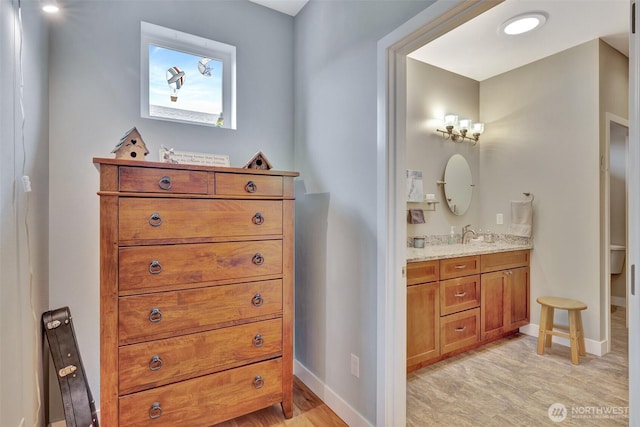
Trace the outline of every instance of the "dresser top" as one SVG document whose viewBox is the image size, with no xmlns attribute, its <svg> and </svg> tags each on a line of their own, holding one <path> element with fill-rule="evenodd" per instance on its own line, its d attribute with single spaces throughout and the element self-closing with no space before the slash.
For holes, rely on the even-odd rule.
<svg viewBox="0 0 640 427">
<path fill-rule="evenodd" d="M 184 170 L 196 170 L 245 174 L 253 174 L 298 177 L 300 172 L 253 169 L 226 167 L 182 164 L 178 164 L 140 160 L 127 160 L 111 158 L 93 158 L 93 162 L 98 168 L 103 164 L 108 165 L 127 166 Z"/>
</svg>

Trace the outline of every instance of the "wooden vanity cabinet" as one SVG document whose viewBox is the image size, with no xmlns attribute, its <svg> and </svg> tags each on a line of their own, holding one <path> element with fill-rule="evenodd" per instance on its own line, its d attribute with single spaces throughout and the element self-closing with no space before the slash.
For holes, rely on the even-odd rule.
<svg viewBox="0 0 640 427">
<path fill-rule="evenodd" d="M 407 267 L 407 373 L 426 365 L 426 363 L 440 356 L 440 328 L 439 324 L 440 312 L 440 285 L 438 281 L 438 270 L 439 264 L 437 260 L 411 263 Z"/>
<path fill-rule="evenodd" d="M 529 250 L 512 251 L 407 263 L 407 373 L 443 359 L 513 333 L 520 327 L 529 323 L 530 312 L 529 293 Z"/>
<path fill-rule="evenodd" d="M 482 255 L 482 261 L 483 272 L 481 276 L 481 312 L 482 316 L 481 329 L 482 340 L 486 340 L 501 336 L 529 323 L 530 314 L 529 291 L 530 282 L 529 265 L 529 250 L 517 251 Z"/>
</svg>

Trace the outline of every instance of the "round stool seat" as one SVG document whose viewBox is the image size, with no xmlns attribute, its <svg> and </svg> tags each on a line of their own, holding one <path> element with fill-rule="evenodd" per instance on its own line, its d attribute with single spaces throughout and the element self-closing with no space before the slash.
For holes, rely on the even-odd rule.
<svg viewBox="0 0 640 427">
<path fill-rule="evenodd" d="M 579 301 L 567 298 L 557 297 L 544 296 L 537 298 L 537 302 L 542 305 L 546 305 L 554 308 L 568 310 L 587 310 L 587 305 Z"/>
</svg>

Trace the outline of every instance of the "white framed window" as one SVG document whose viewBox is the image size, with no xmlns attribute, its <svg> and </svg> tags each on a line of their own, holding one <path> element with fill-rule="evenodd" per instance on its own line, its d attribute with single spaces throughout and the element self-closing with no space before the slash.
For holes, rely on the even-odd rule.
<svg viewBox="0 0 640 427">
<path fill-rule="evenodd" d="M 236 129 L 236 50 L 234 46 L 141 21 L 141 116 L 145 118 L 165 120 Z"/>
</svg>

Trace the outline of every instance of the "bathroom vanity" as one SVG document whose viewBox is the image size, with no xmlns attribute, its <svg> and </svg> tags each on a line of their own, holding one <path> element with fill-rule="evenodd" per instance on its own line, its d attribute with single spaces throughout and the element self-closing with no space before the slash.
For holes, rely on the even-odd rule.
<svg viewBox="0 0 640 427">
<path fill-rule="evenodd" d="M 407 267 L 407 373 L 495 340 L 518 332 L 518 328 L 529 323 L 530 312 L 529 291 L 530 279 L 529 275 L 530 245 L 498 243 L 478 245 L 442 245 L 428 246 L 422 249 L 409 248 Z"/>
</svg>

